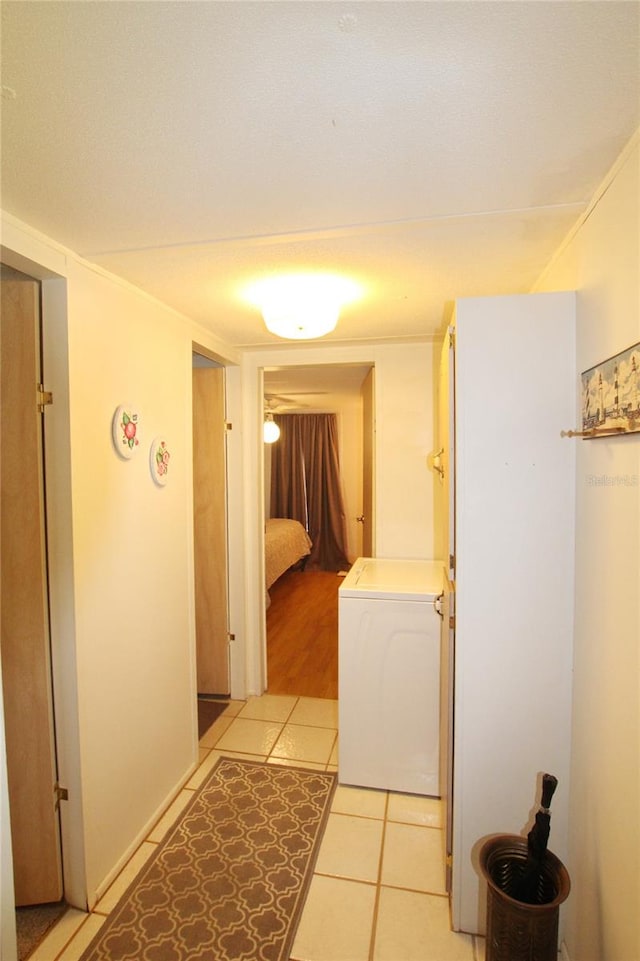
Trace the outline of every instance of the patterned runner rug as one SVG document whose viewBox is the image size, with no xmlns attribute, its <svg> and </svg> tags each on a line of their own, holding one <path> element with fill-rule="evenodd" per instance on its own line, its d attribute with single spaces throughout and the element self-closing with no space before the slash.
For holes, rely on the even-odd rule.
<svg viewBox="0 0 640 961">
<path fill-rule="evenodd" d="M 81 961 L 288 961 L 336 783 L 335 774 L 223 757 L 113 911 L 81 957 Z"/>
</svg>

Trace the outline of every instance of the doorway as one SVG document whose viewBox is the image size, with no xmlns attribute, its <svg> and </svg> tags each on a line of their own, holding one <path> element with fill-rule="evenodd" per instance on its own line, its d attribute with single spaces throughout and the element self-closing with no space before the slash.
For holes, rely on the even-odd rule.
<svg viewBox="0 0 640 961">
<path fill-rule="evenodd" d="M 43 382 L 41 339 L 42 330 L 40 282 L 4 265 L 1 269 L 1 314 L 0 337 L 1 379 L 1 523 L 0 634 L 8 783 L 16 906 L 61 902 L 63 895 L 61 838 L 59 817 L 50 637 L 44 487 L 44 414 L 47 398 L 35 388 Z"/>
<path fill-rule="evenodd" d="M 194 564 L 197 690 L 199 700 L 230 697 L 230 679 L 228 613 L 227 496 L 225 393 L 225 367 L 194 347 L 192 364 L 193 396 L 193 454 Z"/>
<path fill-rule="evenodd" d="M 264 412 L 279 413 L 336 413 L 339 421 L 340 458 L 347 532 L 347 550 L 349 562 L 374 549 L 374 468 L 375 446 L 374 401 L 374 367 L 371 363 L 286 366 L 263 369 Z M 337 691 L 337 603 L 341 576 L 325 571 L 293 571 L 284 574 L 269 590 L 264 631 L 264 654 L 268 691 L 329 697 L 328 691 Z M 264 517 L 270 517 L 271 445 L 263 444 Z M 312 655 L 305 647 L 304 636 L 317 646 Z M 313 685 L 313 676 L 318 678 L 316 691 Z"/>
</svg>

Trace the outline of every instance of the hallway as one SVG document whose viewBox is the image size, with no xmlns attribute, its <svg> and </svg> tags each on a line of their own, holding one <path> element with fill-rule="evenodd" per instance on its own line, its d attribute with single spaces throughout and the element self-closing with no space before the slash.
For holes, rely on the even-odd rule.
<svg viewBox="0 0 640 961">
<path fill-rule="evenodd" d="M 299 929 L 291 955 L 291 961 L 484 961 L 484 939 L 450 932 L 448 906 L 444 885 L 441 803 L 435 799 L 338 785 Z M 200 740 L 200 766 L 90 914 L 71 909 L 30 957 L 32 961 L 77 961 L 94 934 L 221 756 L 251 757 L 269 763 L 336 770 L 338 753 L 338 712 L 335 700 L 269 694 L 243 702 L 233 701 Z"/>
</svg>

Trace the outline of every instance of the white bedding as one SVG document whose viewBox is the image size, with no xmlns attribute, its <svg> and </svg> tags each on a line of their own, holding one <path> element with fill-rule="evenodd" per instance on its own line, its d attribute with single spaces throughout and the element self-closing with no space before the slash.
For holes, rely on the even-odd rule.
<svg viewBox="0 0 640 961">
<path fill-rule="evenodd" d="M 298 521 L 282 518 L 274 518 L 267 520 L 265 528 L 265 586 L 267 590 L 281 575 L 300 559 L 309 555 L 312 546 L 312 542 L 304 528 Z"/>
</svg>

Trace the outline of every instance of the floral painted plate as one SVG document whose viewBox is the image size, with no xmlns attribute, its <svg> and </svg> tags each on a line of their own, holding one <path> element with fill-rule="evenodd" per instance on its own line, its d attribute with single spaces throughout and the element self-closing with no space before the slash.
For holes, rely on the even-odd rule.
<svg viewBox="0 0 640 961">
<path fill-rule="evenodd" d="M 131 459 L 138 449 L 140 444 L 139 413 L 132 405 L 121 405 L 115 410 L 112 422 L 112 439 L 116 451 L 123 459 Z"/>
<path fill-rule="evenodd" d="M 160 486 L 165 486 L 167 482 L 170 460 L 170 454 L 167 443 L 164 437 L 156 437 L 152 443 L 150 451 L 150 468 L 152 477 L 155 483 Z"/>
</svg>

